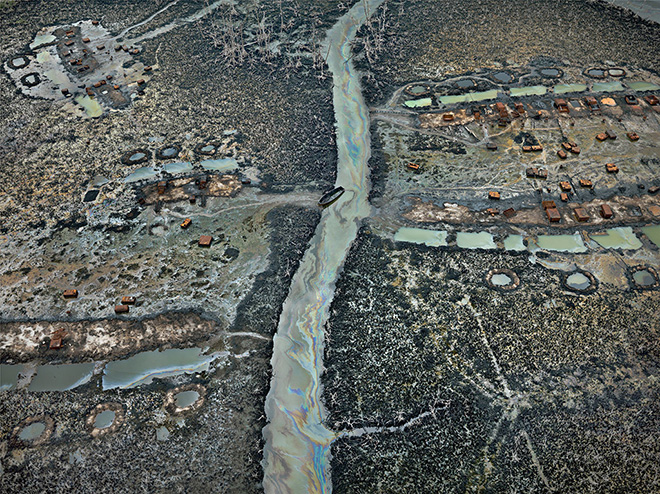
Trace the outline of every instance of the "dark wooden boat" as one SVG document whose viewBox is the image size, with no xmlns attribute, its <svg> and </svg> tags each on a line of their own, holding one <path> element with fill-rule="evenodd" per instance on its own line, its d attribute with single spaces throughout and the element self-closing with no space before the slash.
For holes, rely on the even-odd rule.
<svg viewBox="0 0 660 494">
<path fill-rule="evenodd" d="M 318 205 L 322 207 L 326 207 L 335 202 L 346 190 L 341 186 L 337 187 L 324 193 L 318 201 Z"/>
</svg>

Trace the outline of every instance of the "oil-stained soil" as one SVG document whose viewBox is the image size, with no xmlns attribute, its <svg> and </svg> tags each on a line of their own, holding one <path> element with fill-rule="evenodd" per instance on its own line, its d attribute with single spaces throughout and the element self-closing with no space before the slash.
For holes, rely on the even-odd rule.
<svg viewBox="0 0 660 494">
<path fill-rule="evenodd" d="M 338 285 L 326 344 L 324 385 L 329 427 L 346 433 L 333 446 L 333 484 L 336 492 L 393 492 L 400 489 L 417 492 L 508 491 L 513 485 L 517 490 L 572 492 L 618 492 L 634 490 L 657 491 L 657 450 L 658 387 L 655 380 L 660 353 L 655 315 L 659 309 L 656 293 L 622 290 L 602 281 L 595 292 L 584 295 L 564 289 L 560 273 L 529 262 L 527 254 L 445 249 L 390 242 L 370 233 L 367 226 L 359 235 Z M 507 293 L 489 288 L 484 279 L 490 269 L 510 269 L 520 277 L 520 287 Z"/>
</svg>

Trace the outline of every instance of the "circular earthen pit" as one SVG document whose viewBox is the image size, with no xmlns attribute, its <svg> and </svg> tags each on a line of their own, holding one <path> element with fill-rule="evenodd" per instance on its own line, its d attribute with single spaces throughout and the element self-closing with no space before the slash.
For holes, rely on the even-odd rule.
<svg viewBox="0 0 660 494">
<path fill-rule="evenodd" d="M 47 415 L 31 416 L 26 419 L 20 424 L 14 428 L 12 436 L 12 442 L 15 447 L 30 447 L 39 445 L 45 443 L 51 436 L 54 430 L 54 420 Z"/>
<path fill-rule="evenodd" d="M 122 156 L 121 160 L 123 164 L 130 165 L 134 165 L 142 163 L 148 161 L 151 157 L 151 153 L 149 150 L 140 148 L 128 151 Z"/>
<path fill-rule="evenodd" d="M 490 288 L 497 290 L 508 292 L 517 289 L 520 285 L 520 278 L 515 272 L 509 269 L 491 269 L 486 275 L 485 281 Z"/>
<path fill-rule="evenodd" d="M 430 86 L 422 84 L 412 84 L 407 86 L 404 91 L 406 95 L 411 96 L 417 98 L 425 96 L 429 94 L 431 89 Z"/>
<path fill-rule="evenodd" d="M 92 436 L 96 437 L 114 432 L 119 429 L 125 420 L 124 410 L 121 404 L 113 402 L 100 404 L 93 408 L 88 416 L 86 422 L 87 429 Z"/>
<path fill-rule="evenodd" d="M 203 142 L 197 145 L 194 150 L 196 154 L 199 154 L 205 156 L 210 156 L 215 155 L 218 149 L 219 145 L 215 142 L 210 141 L 208 142 Z"/>
<path fill-rule="evenodd" d="M 564 72 L 560 69 L 556 67 L 547 67 L 545 68 L 544 68 L 539 71 L 541 76 L 547 78 L 558 78 L 562 76 Z"/>
<path fill-rule="evenodd" d="M 181 146 L 174 144 L 170 145 L 167 145 L 157 150 L 156 155 L 157 158 L 162 160 L 169 159 L 173 159 L 177 157 L 181 151 Z"/>
<path fill-rule="evenodd" d="M 634 288 L 643 290 L 654 289 L 658 287 L 658 276 L 656 270 L 648 266 L 637 266 L 631 269 L 630 274 Z"/>
<path fill-rule="evenodd" d="M 20 80 L 23 85 L 27 87 L 32 87 L 36 86 L 41 83 L 41 79 L 38 73 L 34 72 L 31 72 L 31 73 L 24 75 Z"/>
<path fill-rule="evenodd" d="M 594 276 L 590 272 L 579 270 L 572 272 L 563 274 L 562 281 L 563 287 L 569 290 L 580 293 L 593 293 L 598 288 L 598 282 Z"/>
<path fill-rule="evenodd" d="M 11 58 L 7 63 L 7 66 L 12 69 L 17 70 L 15 69 L 20 69 L 26 67 L 30 63 L 30 59 L 25 55 L 17 55 Z"/>
<path fill-rule="evenodd" d="M 598 67 L 592 67 L 590 68 L 589 68 L 584 71 L 584 75 L 586 75 L 589 77 L 597 79 L 602 79 L 606 78 L 608 74 L 608 70 L 604 68 Z"/>
<path fill-rule="evenodd" d="M 203 404 L 206 391 L 205 387 L 199 384 L 189 384 L 180 386 L 168 391 L 165 401 L 164 406 L 166 410 L 175 415 L 194 411 L 200 408 Z"/>
</svg>

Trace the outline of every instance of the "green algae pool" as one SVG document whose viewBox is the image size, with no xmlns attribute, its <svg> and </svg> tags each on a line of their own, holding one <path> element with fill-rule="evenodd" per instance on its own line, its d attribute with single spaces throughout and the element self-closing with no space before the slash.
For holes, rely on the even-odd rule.
<svg viewBox="0 0 660 494">
<path fill-rule="evenodd" d="M 85 110 L 86 114 L 90 117 L 95 118 L 101 116 L 103 112 L 103 110 L 99 103 L 95 100 L 86 95 L 84 96 L 80 95 L 75 97 L 75 101 L 82 106 Z"/>
<path fill-rule="evenodd" d="M 595 92 L 613 92 L 624 91 L 625 89 L 620 81 L 612 81 L 610 82 L 597 82 L 593 84 L 592 89 Z"/>
<path fill-rule="evenodd" d="M 440 96 L 438 99 L 441 104 L 448 104 L 483 101 L 494 99 L 498 97 L 498 90 L 490 90 L 486 91 L 469 93 L 461 95 L 447 96 Z"/>
<path fill-rule="evenodd" d="M 409 108 L 415 108 L 426 107 L 431 106 L 432 102 L 431 98 L 421 98 L 421 99 L 405 101 L 404 105 Z"/>
<path fill-rule="evenodd" d="M 634 250 L 638 249 L 642 247 L 642 243 L 633 232 L 632 227 L 620 227 L 616 228 L 612 228 L 607 230 L 605 234 L 590 234 L 590 238 L 605 248 L 611 249 Z"/>
<path fill-rule="evenodd" d="M 588 85 L 584 84 L 561 84 L 554 86 L 554 94 L 560 94 L 572 92 L 581 92 L 586 91 Z"/>
<path fill-rule="evenodd" d="M 660 247 L 660 225 L 654 225 L 652 226 L 646 226 L 641 229 L 644 234 L 657 246 Z"/>
<path fill-rule="evenodd" d="M 561 235 L 539 235 L 537 238 L 537 243 L 538 247 L 545 250 L 549 250 L 565 252 L 580 253 L 588 251 L 579 232 L 572 235 L 565 234 Z"/>
<path fill-rule="evenodd" d="M 457 246 L 461 248 L 470 249 L 495 249 L 496 245 L 491 234 L 487 232 L 457 232 Z"/>
<path fill-rule="evenodd" d="M 660 90 L 660 86 L 656 84 L 644 81 L 635 81 L 631 82 L 627 82 L 626 85 L 631 89 L 638 91 L 655 91 Z"/>
<path fill-rule="evenodd" d="M 394 241 L 400 241 L 421 244 L 436 247 L 443 246 L 447 246 L 447 231 L 440 231 L 428 230 L 417 228 L 401 227 L 394 236 Z"/>
<path fill-rule="evenodd" d="M 503 242 L 505 250 L 512 251 L 524 251 L 528 249 L 524 244 L 524 240 L 522 235 L 510 235 L 505 238 Z"/>
<path fill-rule="evenodd" d="M 523 96 L 538 95 L 545 95 L 547 92 L 547 88 L 544 86 L 537 85 L 539 86 L 531 86 L 515 88 L 510 88 L 510 95 L 513 97 Z"/>
</svg>

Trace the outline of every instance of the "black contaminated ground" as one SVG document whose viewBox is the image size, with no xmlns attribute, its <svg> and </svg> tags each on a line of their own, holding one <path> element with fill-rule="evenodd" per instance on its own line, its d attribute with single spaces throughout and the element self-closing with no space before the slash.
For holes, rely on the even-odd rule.
<svg viewBox="0 0 660 494">
<path fill-rule="evenodd" d="M 658 489 L 658 388 L 655 377 L 660 359 L 660 348 L 654 316 L 660 308 L 654 291 L 619 290 L 601 282 L 597 291 L 584 296 L 563 288 L 560 273 L 530 263 L 527 255 L 446 249 L 387 242 L 363 229 L 351 252 L 334 301 L 325 358 L 324 390 L 329 413 L 327 424 L 335 430 L 349 433 L 333 445 L 333 482 L 336 492 L 460 492 L 482 489 L 486 492 L 524 491 L 587 492 L 652 492 Z M 484 280 L 490 269 L 512 269 L 520 278 L 520 287 L 508 293 L 491 289 Z M 359 435 L 362 427 L 376 427 Z"/>
</svg>

